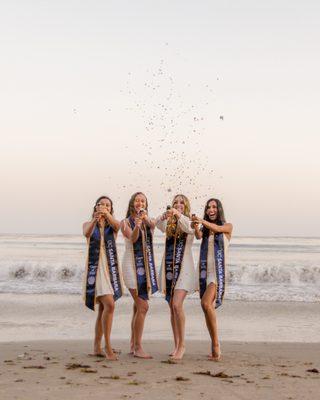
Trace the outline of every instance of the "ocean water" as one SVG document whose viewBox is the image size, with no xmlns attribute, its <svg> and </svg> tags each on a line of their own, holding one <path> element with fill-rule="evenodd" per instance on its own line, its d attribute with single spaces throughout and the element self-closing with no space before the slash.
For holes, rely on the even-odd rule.
<svg viewBox="0 0 320 400">
<path fill-rule="evenodd" d="M 262 237 L 233 237 L 229 249 L 227 268 L 227 284 L 225 298 L 230 300 L 269 301 L 287 301 L 320 302 L 320 238 Z M 0 293 L 52 293 L 81 294 L 83 276 L 86 254 L 86 242 L 82 236 L 66 235 L 0 235 Z M 159 267 L 164 249 L 164 236 L 154 236 L 154 247 L 157 267 Z M 124 249 L 124 241 L 120 234 L 117 243 L 120 262 Z M 199 240 L 194 243 L 194 258 L 197 263 L 199 251 Z M 190 297 L 199 297 L 197 292 Z"/>
</svg>

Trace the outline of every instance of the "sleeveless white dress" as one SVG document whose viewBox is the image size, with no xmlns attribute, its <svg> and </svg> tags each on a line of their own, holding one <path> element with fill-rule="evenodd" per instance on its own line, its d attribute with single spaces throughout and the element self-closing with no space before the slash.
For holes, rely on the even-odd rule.
<svg viewBox="0 0 320 400">
<path fill-rule="evenodd" d="M 216 275 L 215 261 L 214 252 L 214 234 L 210 233 L 208 243 L 208 252 L 207 273 L 207 286 L 211 283 L 212 283 L 216 284 L 217 280 Z M 225 258 L 227 258 L 227 250 L 229 245 L 229 241 L 226 235 L 224 234 L 223 233 L 224 238 Z M 197 290 L 199 290 L 199 263 L 198 261 L 197 270 L 197 277 L 198 281 Z"/>
<path fill-rule="evenodd" d="M 192 246 L 194 238 L 194 231 L 191 227 L 191 222 L 189 218 L 183 215 L 182 214 L 178 221 L 178 226 L 183 232 L 187 233 L 187 237 L 184 254 L 182 262 L 181 268 L 178 280 L 175 286 L 175 289 L 180 289 L 184 290 L 188 292 L 188 294 L 193 293 L 197 288 L 197 278 L 194 261 L 192 250 Z M 165 253 L 162 259 L 159 278 L 160 286 L 160 290 L 163 294 L 165 291 L 165 279 L 164 275 L 165 271 Z M 165 233 L 167 225 L 167 220 L 161 221 L 161 216 L 156 219 L 156 225 L 158 229 Z"/>
<path fill-rule="evenodd" d="M 104 240 L 100 240 L 100 251 L 97 272 L 96 276 L 95 295 L 96 298 L 100 296 L 107 295 L 113 295 L 114 293 L 111 283 L 109 273 L 109 269 L 106 256 L 106 253 Z M 83 284 L 83 297 L 85 300 L 86 292 L 86 283 L 87 285 L 86 278 L 87 274 L 88 262 L 86 264 L 86 270 L 84 275 Z M 120 266 L 118 266 L 119 269 L 120 281 L 122 281 L 122 275 Z M 100 232 L 102 238 L 104 231 L 102 227 L 100 227 Z M 88 241 L 88 250 L 89 248 L 89 239 Z"/>
<path fill-rule="evenodd" d="M 124 236 L 125 244 L 125 250 L 123 256 L 122 262 L 122 266 L 123 278 L 125 286 L 129 289 L 136 289 L 137 287 L 136 275 L 135 271 L 134 256 L 133 249 L 133 245 L 131 241 L 125 237 Z"/>
</svg>

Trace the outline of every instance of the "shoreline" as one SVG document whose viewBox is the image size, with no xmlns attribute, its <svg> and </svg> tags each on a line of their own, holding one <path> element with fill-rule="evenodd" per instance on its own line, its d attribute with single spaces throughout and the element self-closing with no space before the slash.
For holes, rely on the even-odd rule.
<svg viewBox="0 0 320 400">
<path fill-rule="evenodd" d="M 80 295 L 28 294 L 15 295 L 1 293 L 0 298 L 0 342 L 32 340 L 36 333 L 38 340 L 88 340 L 92 338 L 96 314 L 85 307 Z M 222 342 L 253 342 L 320 343 L 320 320 L 314 317 L 319 311 L 320 303 L 286 302 L 262 302 L 232 301 L 228 300 L 217 311 L 218 318 L 219 336 Z M 163 298 L 152 298 L 150 302 L 150 309 L 146 318 L 144 334 L 144 341 L 157 340 L 164 341 L 172 338 L 168 306 Z M 184 305 L 186 320 L 186 340 L 201 340 L 208 343 L 209 339 L 199 299 L 189 299 Z M 129 336 L 132 307 L 132 301 L 130 297 L 125 297 L 117 301 L 111 337 L 116 340 L 127 340 Z"/>
</svg>

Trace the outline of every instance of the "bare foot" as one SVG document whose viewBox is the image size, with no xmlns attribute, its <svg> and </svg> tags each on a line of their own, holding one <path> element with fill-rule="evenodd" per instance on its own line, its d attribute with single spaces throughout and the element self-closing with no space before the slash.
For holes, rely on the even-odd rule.
<svg viewBox="0 0 320 400">
<path fill-rule="evenodd" d="M 130 349 L 129 353 L 130 355 L 134 355 L 134 344 L 132 339 L 130 342 Z"/>
<path fill-rule="evenodd" d="M 221 353 L 220 344 L 217 346 L 212 346 L 212 354 L 208 356 L 208 360 L 212 361 L 216 361 L 217 362 L 221 360 Z"/>
<path fill-rule="evenodd" d="M 118 361 L 118 357 L 117 356 L 113 351 L 111 348 L 111 351 L 107 351 L 106 349 L 105 357 L 107 360 L 112 361 Z"/>
<path fill-rule="evenodd" d="M 137 350 L 134 350 L 134 357 L 145 359 L 152 359 L 153 357 L 147 353 L 146 354 L 142 348 L 141 348 Z"/>
<path fill-rule="evenodd" d="M 176 360 L 181 360 L 183 358 L 185 351 L 185 347 L 183 346 L 181 347 L 180 347 L 176 350 L 175 354 L 171 357 L 171 359 Z"/>
<path fill-rule="evenodd" d="M 90 356 L 101 357 L 105 357 L 105 353 L 104 352 L 100 346 L 96 346 L 95 344 L 93 353 L 89 354 Z"/>
<path fill-rule="evenodd" d="M 177 351 L 177 347 L 168 355 L 171 357 L 175 356 L 175 355 Z"/>
</svg>

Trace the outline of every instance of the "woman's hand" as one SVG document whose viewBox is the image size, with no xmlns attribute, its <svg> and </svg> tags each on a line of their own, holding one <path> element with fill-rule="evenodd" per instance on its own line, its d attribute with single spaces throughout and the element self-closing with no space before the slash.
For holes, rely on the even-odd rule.
<svg viewBox="0 0 320 400">
<path fill-rule="evenodd" d="M 93 220 L 96 222 L 98 222 L 102 215 L 101 211 L 97 211 L 94 213 Z"/>
<path fill-rule="evenodd" d="M 167 218 L 170 218 L 174 216 L 178 219 L 180 218 L 181 214 L 179 211 L 174 208 L 172 208 L 166 212 L 167 216 Z"/>
<path fill-rule="evenodd" d="M 142 221 L 141 217 L 136 217 L 135 220 L 135 226 L 139 228 L 141 228 L 142 222 Z"/>
<path fill-rule="evenodd" d="M 112 217 L 111 213 L 105 208 L 100 211 L 101 212 L 101 216 L 103 216 L 109 223 L 110 221 L 110 220 Z"/>
</svg>

